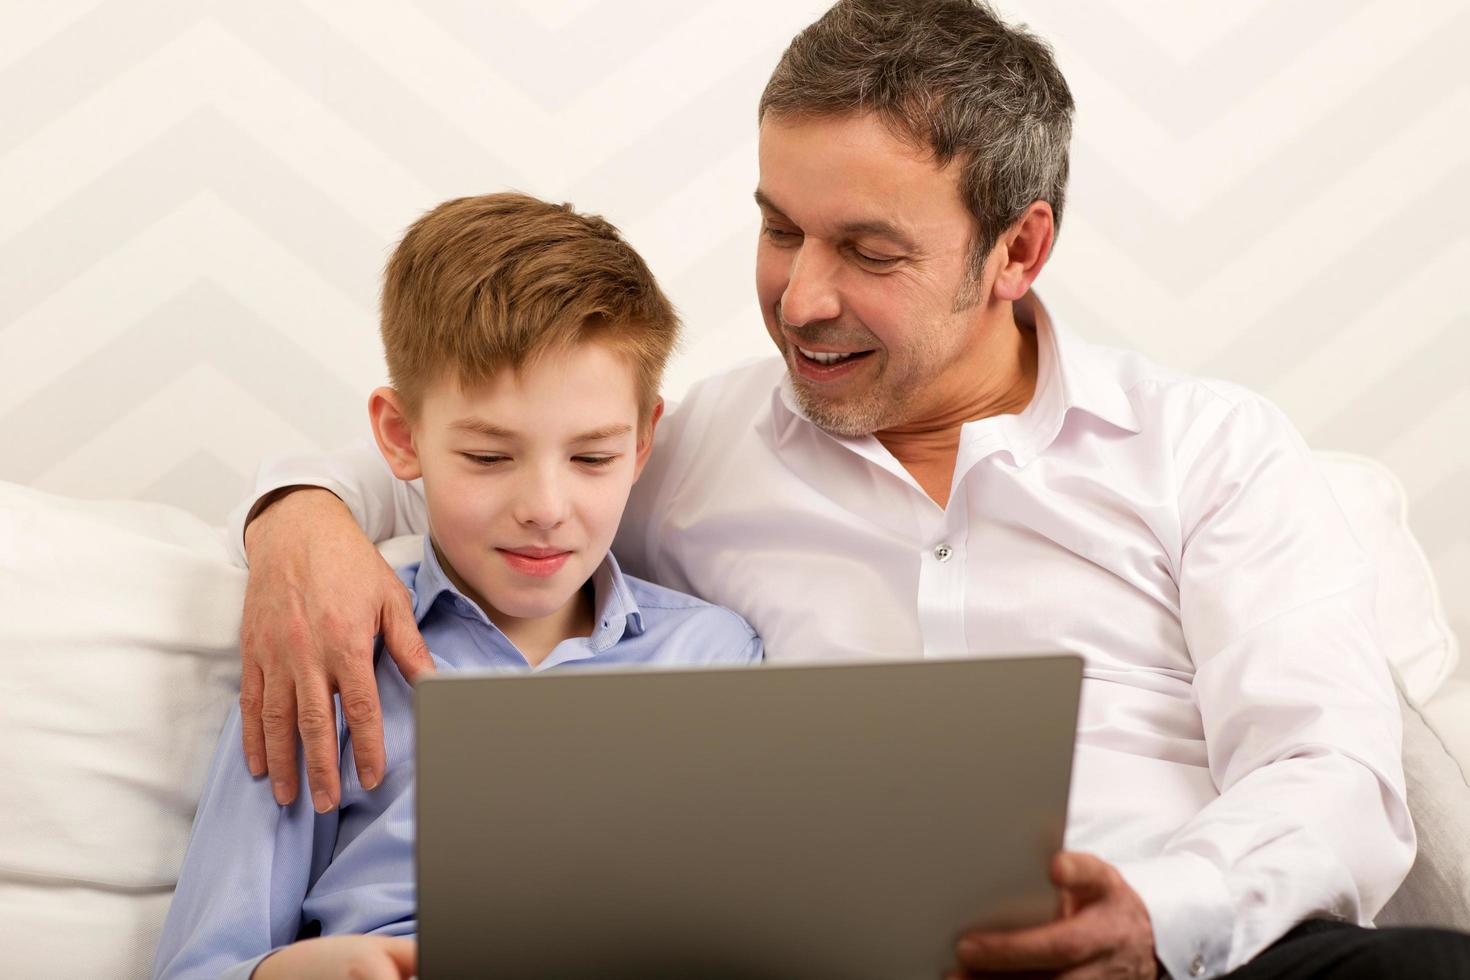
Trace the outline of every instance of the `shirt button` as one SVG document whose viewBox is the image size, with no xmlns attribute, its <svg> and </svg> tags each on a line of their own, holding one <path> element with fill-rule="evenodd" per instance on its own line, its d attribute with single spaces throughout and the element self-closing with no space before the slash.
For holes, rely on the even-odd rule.
<svg viewBox="0 0 1470 980">
<path fill-rule="evenodd" d="M 949 561 L 953 554 L 951 547 L 946 544 L 940 544 L 934 548 L 933 553 L 936 560 L 942 563 Z"/>
<path fill-rule="evenodd" d="M 1196 955 L 1192 960 L 1189 966 L 1189 972 L 1192 977 L 1199 977 L 1203 975 L 1205 971 L 1205 965 L 1201 956 Z"/>
</svg>

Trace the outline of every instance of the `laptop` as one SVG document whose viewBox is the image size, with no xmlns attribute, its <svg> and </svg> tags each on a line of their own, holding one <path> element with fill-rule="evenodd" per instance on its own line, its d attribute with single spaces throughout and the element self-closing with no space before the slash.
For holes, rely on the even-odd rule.
<svg viewBox="0 0 1470 980">
<path fill-rule="evenodd" d="M 1062 845 L 1081 677 L 1081 657 L 1060 655 L 889 663 L 543 674 L 440 674 L 417 684 L 417 863 L 420 978 L 655 978 L 863 980 L 933 980 L 954 964 L 953 943 L 968 925 L 1015 927 L 1049 921 L 1057 904 L 1046 866 Z"/>
</svg>

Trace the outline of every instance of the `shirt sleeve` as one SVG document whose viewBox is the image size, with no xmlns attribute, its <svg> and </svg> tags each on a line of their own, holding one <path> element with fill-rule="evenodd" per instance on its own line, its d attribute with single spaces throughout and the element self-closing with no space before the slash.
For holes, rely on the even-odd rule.
<svg viewBox="0 0 1470 980">
<path fill-rule="evenodd" d="M 421 535 L 427 531 L 427 513 L 421 480 L 403 481 L 396 478 L 373 442 L 365 440 L 328 453 L 266 459 L 259 468 L 253 490 L 229 517 L 227 524 L 227 542 L 232 558 L 238 566 L 245 567 L 244 534 L 247 519 L 256 503 L 268 493 L 287 486 L 304 485 L 327 489 L 343 500 L 366 535 L 375 542 L 406 534 Z"/>
<path fill-rule="evenodd" d="M 1219 976 L 1245 963 L 1304 918 L 1320 915 L 1368 925 L 1406 875 L 1416 850 L 1401 764 L 1401 717 L 1374 618 L 1375 575 L 1305 444 L 1281 413 L 1262 399 L 1250 397 L 1236 404 L 1181 468 L 1180 510 L 1184 544 L 1178 573 L 1182 624 L 1195 669 L 1193 693 L 1203 724 L 1209 769 L 1220 794 L 1169 840 L 1159 856 L 1120 864 L 1118 869 L 1148 907 L 1160 960 L 1174 978 Z"/>
<path fill-rule="evenodd" d="M 210 767 L 176 889 L 155 956 L 153 974 L 155 978 L 249 977 L 260 960 L 277 948 L 293 942 L 300 931 L 302 904 L 312 881 L 330 859 L 336 834 L 337 812 L 318 815 L 310 807 L 304 764 L 301 774 L 302 791 L 291 805 L 283 808 L 275 802 L 268 779 L 250 776 L 240 752 L 241 720 L 237 705 L 225 724 Z"/>
</svg>

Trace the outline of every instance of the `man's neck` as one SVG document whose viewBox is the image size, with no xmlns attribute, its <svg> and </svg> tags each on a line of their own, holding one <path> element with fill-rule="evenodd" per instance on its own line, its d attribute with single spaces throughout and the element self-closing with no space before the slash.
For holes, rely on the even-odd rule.
<svg viewBox="0 0 1470 980">
<path fill-rule="evenodd" d="M 921 418 L 874 434 L 941 509 L 948 504 L 962 427 L 967 422 L 1003 414 L 1020 414 L 1030 402 L 1036 387 L 1038 355 L 1036 330 L 1033 325 L 1017 323 L 1012 303 L 1005 303 L 996 310 L 979 334 L 979 339 L 951 369 Z"/>
</svg>

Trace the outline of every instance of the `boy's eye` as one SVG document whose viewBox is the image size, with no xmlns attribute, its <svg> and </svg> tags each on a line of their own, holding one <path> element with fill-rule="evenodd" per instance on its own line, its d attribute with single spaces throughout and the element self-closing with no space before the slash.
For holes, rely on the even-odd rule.
<svg viewBox="0 0 1470 980">
<path fill-rule="evenodd" d="M 489 454 L 461 453 L 460 455 L 473 462 L 483 466 L 491 466 L 501 462 L 508 458 L 505 455 Z"/>
<path fill-rule="evenodd" d="M 606 466 L 613 462 L 617 457 L 616 455 L 603 455 L 599 456 L 585 455 L 581 455 L 573 457 L 574 461 L 586 465 L 596 467 Z"/>
</svg>

